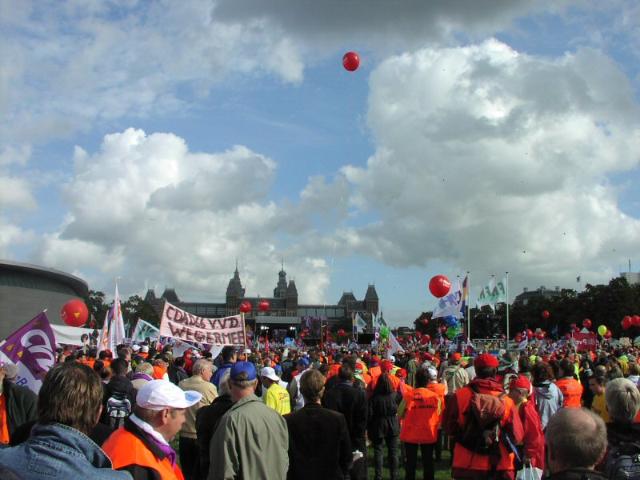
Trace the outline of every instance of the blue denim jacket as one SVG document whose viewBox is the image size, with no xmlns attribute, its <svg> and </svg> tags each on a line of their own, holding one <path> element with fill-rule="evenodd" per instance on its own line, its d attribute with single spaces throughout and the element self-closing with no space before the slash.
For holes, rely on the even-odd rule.
<svg viewBox="0 0 640 480">
<path fill-rule="evenodd" d="M 128 472 L 112 470 L 111 461 L 100 447 L 85 435 L 77 430 L 65 425 L 55 423 L 45 425 L 37 424 L 33 427 L 30 438 L 25 442 L 15 447 L 0 449 L 0 465 L 8 467 L 18 474 L 23 480 L 75 480 L 89 478 L 93 480 L 132 480 Z"/>
</svg>

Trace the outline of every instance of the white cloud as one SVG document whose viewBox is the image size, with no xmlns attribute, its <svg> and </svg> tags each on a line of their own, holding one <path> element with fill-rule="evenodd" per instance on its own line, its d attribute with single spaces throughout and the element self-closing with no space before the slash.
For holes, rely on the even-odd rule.
<svg viewBox="0 0 640 480">
<path fill-rule="evenodd" d="M 640 159 L 640 110 L 627 79 L 609 58 L 588 48 L 553 60 L 520 54 L 499 41 L 491 40 L 461 48 L 425 49 L 386 60 L 371 74 L 368 121 L 376 141 L 376 152 L 363 168 L 347 166 L 342 171 L 355 188 L 354 201 L 364 211 L 375 212 L 377 220 L 362 227 L 341 230 L 337 236 L 347 252 L 361 252 L 394 266 L 423 265 L 437 259 L 484 274 L 510 270 L 521 284 L 570 280 L 579 270 L 592 272 L 598 280 L 606 280 L 611 266 L 622 255 L 631 254 L 640 238 L 640 222 L 622 213 L 617 205 L 616 190 L 608 183 L 607 174 L 635 169 Z"/>
<path fill-rule="evenodd" d="M 288 248 L 286 243 L 276 243 L 277 231 L 284 218 L 294 218 L 291 213 L 267 200 L 266 196 L 276 162 L 241 145 L 224 152 L 213 154 L 190 152 L 184 140 L 172 134 L 146 134 L 142 130 L 129 129 L 123 132 L 105 136 L 99 151 L 91 154 L 77 146 L 75 154 L 75 172 L 64 191 L 70 210 L 69 216 L 58 233 L 47 235 L 38 247 L 38 261 L 70 271 L 84 271 L 96 278 L 118 274 L 131 290 L 137 291 L 146 280 L 174 287 L 186 297 L 218 299 L 223 295 L 237 258 L 242 266 L 242 278 L 249 294 L 270 295 L 270 291 L 256 292 L 257 286 L 275 285 L 280 259 L 286 258 L 289 274 L 295 277 L 300 289 L 301 301 L 322 302 L 328 283 L 328 272 L 323 259 Z"/>
</svg>

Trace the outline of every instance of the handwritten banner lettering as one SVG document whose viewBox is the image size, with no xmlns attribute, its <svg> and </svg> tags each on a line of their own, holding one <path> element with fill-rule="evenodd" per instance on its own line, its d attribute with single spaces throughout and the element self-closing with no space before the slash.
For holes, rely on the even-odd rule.
<svg viewBox="0 0 640 480">
<path fill-rule="evenodd" d="M 181 309 L 165 301 L 160 327 L 160 336 L 177 338 L 185 341 L 202 343 L 212 345 L 245 346 L 245 327 L 242 315 L 219 318 L 213 318 L 199 317 Z"/>
</svg>

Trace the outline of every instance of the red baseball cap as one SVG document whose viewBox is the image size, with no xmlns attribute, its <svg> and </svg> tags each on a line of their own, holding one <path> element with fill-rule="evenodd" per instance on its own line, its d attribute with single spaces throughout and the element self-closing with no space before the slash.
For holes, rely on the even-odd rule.
<svg viewBox="0 0 640 480">
<path fill-rule="evenodd" d="M 527 391 L 529 393 L 531 393 L 532 386 L 529 380 L 526 376 L 522 375 L 520 375 L 512 380 L 510 386 L 511 389 L 523 389 Z"/>
<path fill-rule="evenodd" d="M 455 352 L 450 354 L 449 359 L 453 362 L 457 362 L 461 360 L 461 355 L 459 352 Z"/>
<path fill-rule="evenodd" d="M 490 354 L 485 353 L 477 356 L 474 361 L 474 368 L 483 368 L 485 367 L 490 368 L 498 368 L 499 364 L 498 359 L 494 356 Z"/>
<path fill-rule="evenodd" d="M 387 360 L 383 360 L 381 363 L 381 371 L 384 373 L 390 372 L 393 368 L 393 364 L 391 361 Z"/>
</svg>

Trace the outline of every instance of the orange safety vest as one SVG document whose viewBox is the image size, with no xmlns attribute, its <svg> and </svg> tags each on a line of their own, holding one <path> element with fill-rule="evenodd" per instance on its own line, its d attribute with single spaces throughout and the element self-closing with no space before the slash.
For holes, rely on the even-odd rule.
<svg viewBox="0 0 640 480">
<path fill-rule="evenodd" d="M 406 409 L 400 434 L 400 440 L 407 443 L 418 444 L 432 444 L 436 442 L 438 438 L 438 428 L 441 424 L 443 407 L 442 401 L 438 395 L 426 388 L 416 388 L 410 393 L 405 395 Z"/>
<path fill-rule="evenodd" d="M 122 426 L 107 439 L 102 448 L 112 461 L 113 468 L 117 470 L 125 468 L 129 466 L 136 465 L 155 470 L 163 480 L 184 480 L 183 474 L 178 464 L 172 466 L 168 456 L 161 460 L 154 455 L 137 436 L 127 430 Z"/>
<path fill-rule="evenodd" d="M 560 390 L 564 397 L 564 401 L 563 406 L 567 408 L 581 408 L 581 399 L 583 391 L 583 386 L 579 381 L 572 378 L 563 378 L 556 381 L 556 385 Z"/>
<path fill-rule="evenodd" d="M 378 378 L 381 374 L 381 368 L 378 366 L 374 366 L 369 369 L 369 374 L 371 378 L 374 387 L 377 383 Z"/>
<path fill-rule="evenodd" d="M 338 375 L 341 365 L 338 363 L 333 363 L 329 368 L 326 378 L 327 380 L 332 377 Z"/>
<path fill-rule="evenodd" d="M 453 462 L 452 468 L 465 470 L 488 471 L 492 470 L 491 460 L 489 455 L 483 455 L 469 450 L 457 442 L 454 449 Z M 470 405 L 473 393 L 472 389 L 469 386 L 458 389 L 455 393 L 455 397 L 458 407 L 458 416 L 457 421 L 458 425 L 464 425 L 466 418 L 466 413 Z M 496 469 L 497 471 L 506 471 L 515 470 L 515 466 L 514 462 L 515 454 L 508 452 L 502 441 L 499 445 L 500 455 Z M 499 425 L 504 426 L 510 419 L 515 406 L 511 398 L 504 396 L 502 400 L 505 402 L 505 412 Z M 496 396 L 500 396 L 503 392 L 494 391 L 489 393 Z"/>
<path fill-rule="evenodd" d="M 153 368 L 153 375 L 152 375 L 154 379 L 163 379 L 165 374 L 167 371 L 166 369 L 158 365 L 154 365 Z"/>
<path fill-rule="evenodd" d="M 428 383 L 427 388 L 437 394 L 443 401 L 444 403 L 445 393 L 445 388 L 446 388 L 445 384 L 436 382 L 434 383 Z"/>
</svg>

